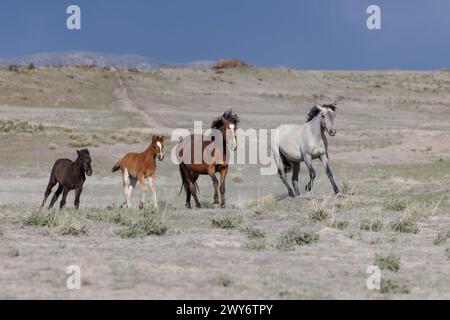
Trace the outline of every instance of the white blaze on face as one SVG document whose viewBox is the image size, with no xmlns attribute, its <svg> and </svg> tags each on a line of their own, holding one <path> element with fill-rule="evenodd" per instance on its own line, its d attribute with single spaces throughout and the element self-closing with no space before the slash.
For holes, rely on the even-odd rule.
<svg viewBox="0 0 450 320">
<path fill-rule="evenodd" d="M 159 159 L 162 160 L 164 155 L 163 152 L 163 150 L 162 143 L 159 141 L 156 143 L 160 150 Z"/>
<path fill-rule="evenodd" d="M 231 131 L 233 142 L 232 143 L 232 148 L 235 149 L 236 147 L 237 142 L 236 144 L 235 132 L 234 129 L 235 131 L 235 126 L 234 124 L 230 124 L 229 127 Z"/>
</svg>

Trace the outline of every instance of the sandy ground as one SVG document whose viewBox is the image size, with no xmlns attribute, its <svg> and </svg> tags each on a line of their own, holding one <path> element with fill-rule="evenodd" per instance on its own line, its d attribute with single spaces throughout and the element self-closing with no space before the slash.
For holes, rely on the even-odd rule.
<svg viewBox="0 0 450 320">
<path fill-rule="evenodd" d="M 292 299 L 383 299 L 450 298 L 449 241 L 435 241 L 440 233 L 450 231 L 449 207 L 450 173 L 450 73 L 442 71 L 428 72 L 312 72 L 283 69 L 243 68 L 218 73 L 204 69 L 170 68 L 140 73 L 64 68 L 14 74 L 0 70 L 0 120 L 17 119 L 45 126 L 43 131 L 22 131 L 0 132 L 0 298 L 78 299 L 82 298 L 161 299 L 193 298 Z M 282 123 L 303 122 L 310 107 L 315 104 L 338 101 L 337 136 L 330 139 L 330 158 L 338 184 L 351 190 L 336 198 L 318 162 L 314 164 L 318 175 L 313 192 L 294 199 L 285 198 L 285 190 L 277 176 L 261 176 L 259 165 L 233 165 L 228 176 L 226 209 L 184 210 L 184 194 L 178 197 L 180 186 L 178 169 L 168 158 L 158 164 L 158 198 L 171 206 L 161 208 L 168 231 L 163 235 L 123 239 L 115 232 L 121 227 L 112 222 L 83 219 L 88 235 L 60 235 L 57 228 L 28 226 L 24 222 L 40 204 L 53 162 L 60 157 L 75 158 L 74 144 L 88 145 L 93 158 L 94 175 L 88 178 L 81 199 L 84 214 L 99 207 L 106 215 L 114 213 L 109 208 L 123 203 L 120 176 L 109 173 L 112 166 L 125 152 L 144 150 L 152 132 L 170 133 L 175 128 L 192 129 L 194 120 L 203 120 L 205 125 L 230 107 L 241 116 L 241 128 L 273 128 Z M 400 258 L 399 271 L 381 270 L 385 292 L 366 289 L 367 267 L 375 263 L 376 254 Z M 320 237 L 316 243 L 285 250 L 278 245 L 283 233 L 294 226 Z M 74 264 L 82 269 L 82 290 L 67 290 L 65 268 Z M 241 225 L 225 230 L 213 227 L 212 218 L 242 216 Z M 394 231 L 390 226 L 393 220 L 411 218 L 417 227 L 416 233 Z M 211 181 L 203 176 L 200 180 L 201 200 L 210 203 L 212 199 Z M 245 233 L 245 225 L 263 230 L 264 236 L 254 240 Z M 367 220 L 383 222 L 380 231 L 368 231 L 361 227 Z M 320 209 L 328 216 L 322 222 L 310 217 Z M 307 182 L 302 166 L 301 185 Z M 133 195 L 136 206 L 140 189 Z M 336 222 L 345 223 L 345 228 L 336 227 Z M 68 205 L 73 203 L 73 194 L 69 194 Z M 130 131 L 137 140 L 126 136 Z M 174 145 L 167 144 L 167 154 Z M 398 199 L 400 206 L 390 205 Z"/>
</svg>

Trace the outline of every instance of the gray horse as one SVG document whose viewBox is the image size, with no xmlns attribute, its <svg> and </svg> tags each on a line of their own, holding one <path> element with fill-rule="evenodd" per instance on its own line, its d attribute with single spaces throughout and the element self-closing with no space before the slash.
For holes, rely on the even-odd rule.
<svg viewBox="0 0 450 320">
<path fill-rule="evenodd" d="M 300 194 L 298 187 L 298 179 L 300 168 L 300 162 L 304 162 L 309 172 L 310 180 L 305 187 L 305 191 L 311 191 L 315 177 L 315 173 L 311 160 L 319 158 L 321 161 L 335 193 L 339 193 L 339 189 L 334 180 L 333 175 L 328 162 L 328 146 L 325 131 L 332 137 L 336 134 L 334 123 L 336 108 L 335 104 L 315 106 L 309 112 L 305 125 L 299 125 L 290 124 L 282 125 L 277 129 L 278 134 L 273 134 L 271 144 L 272 152 L 277 166 L 279 175 L 282 181 L 288 189 L 289 196 L 294 197 Z M 286 173 L 293 169 L 292 177 L 293 191 L 288 183 Z"/>
</svg>

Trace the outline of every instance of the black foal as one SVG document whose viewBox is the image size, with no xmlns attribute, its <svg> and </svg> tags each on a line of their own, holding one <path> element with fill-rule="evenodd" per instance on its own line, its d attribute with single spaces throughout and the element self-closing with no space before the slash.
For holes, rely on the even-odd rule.
<svg viewBox="0 0 450 320">
<path fill-rule="evenodd" d="M 42 205 L 43 208 L 46 201 L 51 192 L 52 188 L 58 183 L 60 183 L 53 197 L 49 206 L 51 209 L 61 193 L 63 194 L 60 204 L 60 209 L 64 207 L 66 203 L 66 198 L 69 191 L 75 189 L 75 198 L 74 205 L 78 210 L 83 185 L 86 179 L 85 172 L 88 176 L 92 176 L 91 159 L 88 149 L 84 149 L 82 150 L 77 150 L 78 158 L 74 161 L 67 159 L 60 159 L 56 161 L 53 167 Z"/>
</svg>

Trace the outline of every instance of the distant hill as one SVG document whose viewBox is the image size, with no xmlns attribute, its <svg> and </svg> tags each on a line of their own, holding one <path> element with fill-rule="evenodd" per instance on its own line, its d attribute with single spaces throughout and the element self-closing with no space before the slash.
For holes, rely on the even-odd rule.
<svg viewBox="0 0 450 320">
<path fill-rule="evenodd" d="M 21 56 L 13 58 L 0 58 L 0 68 L 5 68 L 12 64 L 25 65 L 32 63 L 37 67 L 45 65 L 57 65 L 68 66 L 80 64 L 89 65 L 94 65 L 102 67 L 110 67 L 114 66 L 119 67 L 133 67 L 141 69 L 152 69 L 169 65 L 191 67 L 209 67 L 214 63 L 210 61 L 197 61 L 190 63 L 160 63 L 144 56 L 133 54 L 109 54 L 81 51 L 74 51 L 72 52 L 48 53 L 41 53 Z"/>
</svg>

